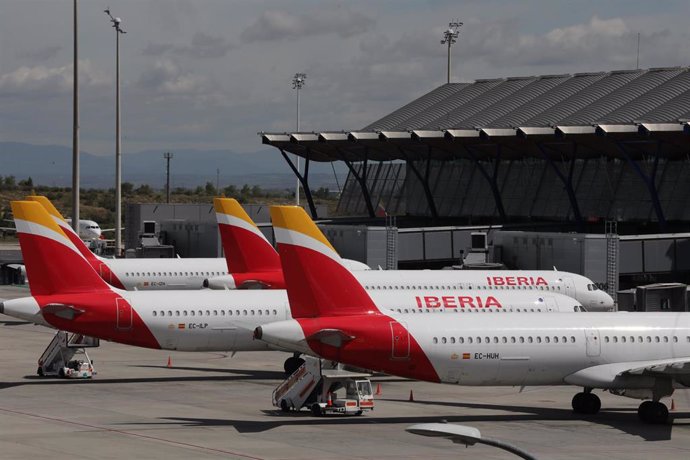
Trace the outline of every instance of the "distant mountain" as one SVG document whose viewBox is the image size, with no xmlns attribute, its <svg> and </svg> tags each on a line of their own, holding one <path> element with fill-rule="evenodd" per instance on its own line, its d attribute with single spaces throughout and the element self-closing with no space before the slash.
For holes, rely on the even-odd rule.
<svg viewBox="0 0 690 460">
<path fill-rule="evenodd" d="M 176 187 L 195 187 L 209 182 L 216 183 L 216 171 L 220 169 L 220 185 L 259 185 L 265 188 L 286 188 L 294 186 L 295 178 L 285 161 L 277 150 L 272 148 L 250 153 L 236 153 L 229 150 L 174 150 L 171 162 L 171 186 Z M 72 151 L 71 147 L 56 145 L 39 145 L 11 142 L 0 142 L 0 176 L 13 175 L 19 180 L 31 177 L 35 184 L 54 186 L 71 186 Z M 163 151 L 144 151 L 122 154 L 122 180 L 137 185 L 145 183 L 155 188 L 165 187 L 165 161 L 162 156 Z M 80 156 L 81 184 L 82 188 L 114 188 L 114 156 L 98 156 L 82 151 Z M 330 164 L 311 163 L 310 172 L 310 184 L 312 188 L 325 186 L 334 190 L 338 188 Z M 347 174 L 344 165 L 335 164 L 341 187 Z"/>
</svg>

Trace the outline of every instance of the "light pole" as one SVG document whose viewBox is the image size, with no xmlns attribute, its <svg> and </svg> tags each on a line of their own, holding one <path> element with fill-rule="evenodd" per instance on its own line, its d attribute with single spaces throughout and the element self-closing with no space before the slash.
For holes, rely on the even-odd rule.
<svg viewBox="0 0 690 460">
<path fill-rule="evenodd" d="M 116 34 L 116 160 L 115 183 L 116 206 L 115 227 L 115 248 L 116 256 L 120 256 L 121 244 L 121 138 L 120 115 L 120 80 L 119 49 L 119 35 L 126 33 L 121 27 L 121 19 L 118 17 L 113 17 L 109 9 L 103 10 L 109 17 Z"/>
<path fill-rule="evenodd" d="M 406 431 L 415 434 L 432 437 L 442 437 L 450 440 L 455 443 L 467 446 L 472 446 L 477 443 L 489 445 L 505 450 L 527 460 L 538 460 L 533 455 L 509 443 L 495 439 L 483 437 L 478 429 L 472 427 L 460 425 L 444 423 L 426 423 L 413 425 L 407 428 Z"/>
<path fill-rule="evenodd" d="M 163 155 L 164 159 L 166 159 L 166 201 L 169 205 L 170 201 L 170 161 L 173 157 L 173 154 L 170 152 L 165 152 Z"/>
<path fill-rule="evenodd" d="M 72 226 L 75 232 L 79 233 L 80 208 L 80 179 L 79 144 L 79 95 L 78 91 L 79 87 L 78 80 L 78 0 L 74 0 L 73 5 L 74 22 L 73 51 L 74 56 L 73 69 L 73 144 L 72 197 Z"/>
<path fill-rule="evenodd" d="M 299 132 L 300 128 L 300 89 L 304 86 L 306 78 L 306 73 L 296 73 L 292 81 L 293 89 L 296 89 L 297 97 L 296 120 L 296 132 Z M 296 184 L 296 205 L 299 205 L 299 201 L 300 181 L 298 176 Z M 298 155 L 295 155 L 296 159 L 296 167 L 299 175 L 300 167 L 300 159 Z"/>
<path fill-rule="evenodd" d="M 456 21 L 449 23 L 449 27 L 444 33 L 444 37 L 442 41 L 441 39 L 441 44 L 447 44 L 448 51 L 447 54 L 447 83 L 450 83 L 451 77 L 451 48 L 452 44 L 456 43 L 459 34 L 459 30 L 463 23 L 456 20 Z"/>
</svg>

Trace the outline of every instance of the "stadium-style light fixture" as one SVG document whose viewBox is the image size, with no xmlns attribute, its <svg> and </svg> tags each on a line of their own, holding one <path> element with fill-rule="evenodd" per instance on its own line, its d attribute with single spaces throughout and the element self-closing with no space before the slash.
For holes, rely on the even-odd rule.
<svg viewBox="0 0 690 460">
<path fill-rule="evenodd" d="M 120 257 L 121 245 L 121 181 L 121 147 L 120 104 L 120 64 L 119 41 L 119 36 L 126 33 L 121 27 L 122 20 L 118 17 L 113 17 L 108 7 L 104 11 L 109 17 L 116 34 L 116 150 L 115 193 L 116 197 L 115 236 L 115 255 Z"/>
<path fill-rule="evenodd" d="M 449 27 L 444 33 L 444 38 L 439 42 L 442 44 L 447 44 L 447 82 L 450 83 L 451 77 L 451 48 L 452 44 L 456 43 L 459 34 L 459 30 L 463 23 L 457 20 L 449 23 Z"/>
<path fill-rule="evenodd" d="M 294 76 L 292 81 L 293 89 L 296 89 L 297 96 L 296 117 L 296 132 L 299 133 L 300 129 L 300 91 L 305 83 L 306 77 L 306 73 L 296 73 Z M 297 178 L 296 185 L 296 193 L 295 195 L 296 205 L 299 205 L 299 201 L 300 183 L 299 178 Z M 296 167 L 299 174 L 300 168 L 300 160 L 298 155 L 295 155 L 296 161 Z"/>
</svg>

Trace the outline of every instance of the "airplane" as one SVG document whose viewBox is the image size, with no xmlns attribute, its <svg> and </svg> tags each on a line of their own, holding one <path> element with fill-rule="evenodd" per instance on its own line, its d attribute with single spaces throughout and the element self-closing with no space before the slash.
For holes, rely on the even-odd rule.
<svg viewBox="0 0 690 460">
<path fill-rule="evenodd" d="M 567 272 L 543 270 L 387 270 L 358 270 L 354 275 L 367 290 L 450 289 L 479 289 L 494 292 L 506 291 L 511 292 L 533 291 L 565 294 L 578 300 L 589 311 L 606 311 L 614 309 L 614 300 L 606 292 L 597 288 L 596 284 L 584 276 Z M 225 275 L 204 280 L 204 286 L 213 289 L 225 289 L 237 286 L 235 271 L 247 272 L 251 282 L 274 288 L 285 288 L 277 253 L 236 200 L 225 198 L 214 198 L 214 205 L 226 256 L 233 275 Z M 359 262 L 347 260 L 347 267 L 354 271 L 352 264 Z M 301 218 L 305 221 L 312 221 L 305 213 Z M 263 260 L 269 260 L 271 265 L 263 264 Z M 259 254 L 261 261 L 253 262 Z"/>
<path fill-rule="evenodd" d="M 227 266 L 224 258 L 160 258 L 106 259 L 95 255 L 83 242 L 46 196 L 27 196 L 27 200 L 38 202 L 44 207 L 83 256 L 106 282 L 117 288 L 129 290 L 161 290 L 172 289 L 176 290 L 199 289 L 203 288 L 203 280 L 208 277 L 227 273 Z"/>
<path fill-rule="evenodd" d="M 587 313 L 551 315 L 523 314 L 479 315 L 411 315 L 382 309 L 351 272 L 343 268 L 338 255 L 315 227 L 304 227 L 299 207 L 271 207 L 271 214 L 288 293 L 292 319 L 263 325 L 255 329 L 255 337 L 272 345 L 362 368 L 398 376 L 438 383 L 479 386 L 577 385 L 585 389 L 573 397 L 572 406 L 575 413 L 594 414 L 600 411 L 601 401 L 591 390 L 602 389 L 617 395 L 646 400 L 638 408 L 639 419 L 648 423 L 665 423 L 668 419 L 668 409 L 659 399 L 672 395 L 675 388 L 690 388 L 690 313 Z"/>
<path fill-rule="evenodd" d="M 234 274 L 228 272 L 228 266 L 226 260 L 222 258 L 158 258 L 107 259 L 97 256 L 87 247 L 68 224 L 61 214 L 45 196 L 27 196 L 28 200 L 38 202 L 45 207 L 65 233 L 97 272 L 101 274 L 104 280 L 115 287 L 128 290 L 169 290 L 202 289 L 205 279 L 222 275 L 233 278 Z M 259 283 L 252 282 L 251 276 L 242 278 L 245 283 L 235 283 L 236 287 L 249 288 L 264 287 Z M 259 256 L 258 249 L 262 245 L 268 245 L 275 256 L 275 264 L 279 268 L 279 260 L 276 252 L 264 238 L 263 242 L 254 242 L 256 253 L 255 258 Z M 352 260 L 351 265 L 354 269 L 362 269 L 368 266 Z M 254 263 L 259 263 L 257 259 Z"/>
<path fill-rule="evenodd" d="M 103 231 L 114 231 L 114 229 L 101 229 L 98 223 L 92 220 L 79 219 L 78 236 L 83 240 L 94 240 L 101 239 Z M 12 227 L 0 227 L 0 230 L 10 233 L 15 233 L 16 229 Z M 69 218 L 64 221 L 71 227 L 72 218 Z"/>
<path fill-rule="evenodd" d="M 214 198 L 214 207 L 229 274 L 207 278 L 203 282 L 203 286 L 213 289 L 258 288 L 273 289 L 284 289 L 284 282 L 278 254 L 237 200 L 228 198 Z M 346 266 L 351 270 L 369 270 L 370 266 L 354 260 L 344 259 Z"/>
<path fill-rule="evenodd" d="M 185 291 L 125 291 L 107 284 L 94 269 L 55 219 L 38 201 L 15 201 L 11 203 L 14 213 L 21 247 L 29 277 L 31 296 L 1 302 L 0 313 L 60 330 L 141 347 L 185 351 L 260 351 L 276 348 L 252 338 L 253 330 L 261 324 L 289 319 L 288 298 L 285 290 Z M 519 292 L 417 291 L 372 291 L 372 296 L 385 311 L 414 311 L 416 315 L 442 313 L 444 317 L 470 311 L 465 316 L 484 316 L 477 313 L 512 311 L 550 313 L 579 310 L 583 308 L 575 299 L 553 293 Z M 293 356 L 284 363 L 286 371 L 300 366 L 299 358 Z M 428 299 L 439 299 L 440 306 L 431 307 L 422 303 Z"/>
<path fill-rule="evenodd" d="M 80 219 L 79 221 L 78 236 L 83 240 L 97 240 L 102 238 L 102 232 L 111 229 L 102 230 L 97 222 L 90 220 Z M 70 218 L 64 219 L 71 228 L 72 224 L 72 219 Z"/>
</svg>

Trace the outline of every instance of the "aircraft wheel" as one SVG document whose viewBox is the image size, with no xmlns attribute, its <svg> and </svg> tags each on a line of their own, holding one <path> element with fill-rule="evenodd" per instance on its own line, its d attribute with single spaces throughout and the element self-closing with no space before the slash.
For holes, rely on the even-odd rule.
<svg viewBox="0 0 690 460">
<path fill-rule="evenodd" d="M 577 413 L 583 413 L 583 401 L 586 397 L 584 392 L 580 392 L 575 395 L 572 399 L 572 403 L 571 404 L 574 412 Z"/>
<path fill-rule="evenodd" d="M 44 375 L 44 374 L 43 370 L 41 366 L 39 366 L 37 370 L 37 375 L 43 377 Z"/>
<path fill-rule="evenodd" d="M 317 403 L 313 403 L 310 408 L 311 410 L 312 415 L 317 416 L 322 416 L 323 414 L 323 412 L 321 406 Z"/>
<path fill-rule="evenodd" d="M 596 395 L 592 393 L 585 393 L 585 397 L 583 407 L 583 413 L 593 415 L 598 413 L 601 407 L 601 403 L 600 398 Z"/>
<path fill-rule="evenodd" d="M 282 399 L 280 403 L 281 411 L 286 412 L 290 412 L 290 407 L 287 401 L 288 400 Z"/>
<path fill-rule="evenodd" d="M 305 361 L 301 358 L 293 356 L 285 360 L 284 365 L 284 370 L 286 375 L 290 375 L 294 373 Z"/>
<path fill-rule="evenodd" d="M 651 424 L 665 424 L 668 420 L 668 409 L 663 403 L 655 401 L 643 401 L 638 408 L 638 416 L 643 422 Z"/>
</svg>

